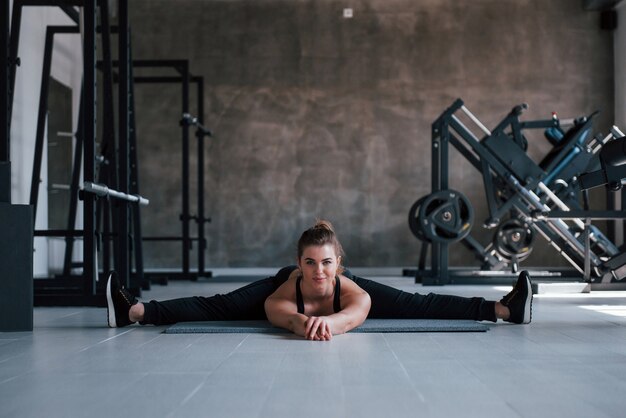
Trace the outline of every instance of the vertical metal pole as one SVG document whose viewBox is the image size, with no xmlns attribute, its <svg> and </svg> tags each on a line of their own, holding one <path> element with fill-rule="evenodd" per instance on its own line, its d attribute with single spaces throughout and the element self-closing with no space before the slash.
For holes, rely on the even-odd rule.
<svg viewBox="0 0 626 418">
<path fill-rule="evenodd" d="M 30 199 L 29 203 L 33 206 L 33 222 L 36 221 L 37 208 L 41 173 L 46 122 L 48 111 L 48 92 L 50 76 L 53 44 L 55 31 L 49 26 L 46 31 L 44 56 L 41 80 L 39 104 L 36 133 L 34 158 L 31 182 Z"/>
<path fill-rule="evenodd" d="M 620 242 L 618 242 L 618 246 L 623 246 L 626 242 L 626 220 L 622 220 L 616 224 L 620 225 L 621 223 L 622 231 L 622 236 Z M 620 192 L 621 205 L 620 208 L 621 211 L 626 211 L 626 193 L 623 188 Z"/>
<path fill-rule="evenodd" d="M 441 164 L 441 145 L 442 141 L 441 139 L 443 135 L 442 130 L 445 126 L 444 123 L 438 121 L 432 126 L 431 161 L 431 193 L 440 190 Z M 424 277 L 422 281 L 425 284 L 431 284 L 439 278 L 440 268 L 440 258 L 441 248 L 439 244 L 433 241 L 431 248 L 431 272 L 429 277 Z"/>
<path fill-rule="evenodd" d="M 618 196 L 616 192 L 606 189 L 606 208 L 610 210 L 615 210 L 617 207 L 617 198 Z M 616 227 L 617 223 L 616 220 L 606 220 L 607 229 L 607 233 L 606 235 L 609 240 L 614 243 L 616 242 Z"/>
<path fill-rule="evenodd" d="M 18 50 L 20 31 L 22 7 L 22 0 L 14 0 L 11 21 L 11 28 L 9 52 L 9 83 L 8 87 L 9 101 L 7 116 L 9 129 L 10 129 L 14 91 L 16 74 L 16 70 L 18 62 Z M 8 9 L 6 15 L 8 18 Z M 8 147 L 7 149 L 7 156 L 8 154 Z"/>
<path fill-rule="evenodd" d="M 198 130 L 197 140 L 198 139 L 197 157 L 198 159 L 198 182 L 197 189 L 198 233 L 198 275 L 203 276 L 205 272 L 205 253 L 206 249 L 205 230 L 204 194 L 204 147 L 205 135 Z M 197 98 L 198 120 L 204 127 L 204 86 L 203 79 L 201 76 L 197 81 L 198 88 L 197 93 Z"/>
<path fill-rule="evenodd" d="M 591 269 L 590 264 L 591 246 L 590 237 L 591 219 L 589 218 L 585 218 L 584 226 L 584 255 L 583 266 L 584 268 L 583 277 L 586 282 L 590 282 L 591 278 Z M 582 190 L 583 200 L 583 207 L 585 211 L 589 211 L 589 190 Z M 607 193 L 611 193 L 608 190 Z"/>
<path fill-rule="evenodd" d="M 443 134 L 441 140 L 441 148 L 440 153 L 441 157 L 440 164 L 440 190 L 447 190 L 449 186 L 449 137 L 450 135 L 448 123 L 443 124 Z M 439 270 L 438 277 L 435 278 L 437 284 L 444 285 L 449 283 L 449 244 L 445 243 L 439 243 L 440 250 L 439 253 Z"/>
<path fill-rule="evenodd" d="M 78 193 L 83 147 L 84 140 L 83 136 L 84 132 L 84 109 L 85 105 L 84 94 L 84 86 L 81 87 L 78 122 L 75 138 L 76 138 L 72 171 L 72 179 L 70 189 L 70 201 L 69 212 L 67 222 L 67 231 L 74 231 L 76 224 L 76 219 L 78 200 Z M 66 244 L 63 272 L 63 276 L 69 276 L 71 272 L 71 264 L 74 241 L 74 237 L 70 235 L 65 238 Z"/>
<path fill-rule="evenodd" d="M 448 188 L 449 128 L 447 123 L 443 118 L 434 123 L 432 127 L 432 165 L 431 184 L 432 192 L 434 193 Z M 449 282 L 448 271 L 448 245 L 444 243 L 433 242 L 431 250 L 431 276 L 428 281 L 422 281 L 426 284 L 446 284 Z"/>
<path fill-rule="evenodd" d="M 132 48 L 131 46 L 129 57 L 130 66 L 129 71 L 130 83 L 129 96 L 130 94 L 129 105 L 129 124 L 130 128 L 129 133 L 130 184 L 130 193 L 140 195 L 139 175 L 136 132 L 135 107 L 134 81 L 133 72 Z M 132 232 L 135 267 L 135 275 L 137 283 L 143 290 L 150 290 L 150 281 L 144 279 L 143 247 L 140 208 L 140 204 L 133 204 L 131 208 L 132 218 Z"/>
<path fill-rule="evenodd" d="M 440 182 L 441 174 L 441 147 L 443 133 L 442 132 L 443 124 L 439 123 L 432 126 L 431 163 L 431 192 L 439 191 L 441 188 L 441 180 Z"/>
<path fill-rule="evenodd" d="M 128 0 L 118 0 L 119 31 L 118 35 L 119 47 L 119 125 L 118 146 L 119 150 L 118 161 L 118 183 L 119 191 L 123 193 L 129 193 L 129 151 L 128 147 L 129 131 L 129 43 Z M 130 282 L 129 241 L 129 217 L 128 202 L 124 200 L 119 200 L 115 202 L 119 210 L 117 235 L 118 243 L 117 268 L 122 280 L 129 286 Z"/>
<path fill-rule="evenodd" d="M 102 52 L 102 57 L 103 107 L 103 115 L 101 149 L 101 155 L 107 160 L 109 164 L 100 164 L 99 181 L 119 191 L 117 179 L 117 165 L 114 116 L 114 92 L 111 47 L 111 32 L 109 19 L 108 0 L 98 0 L 100 12 Z M 98 220 L 98 225 L 102 225 L 103 234 L 102 241 L 102 249 L 103 271 L 107 272 L 111 267 L 111 223 L 117 226 L 117 214 L 110 208 L 116 204 L 104 199 L 99 201 Z"/>
<path fill-rule="evenodd" d="M 591 245 L 590 238 L 591 218 L 585 218 L 584 239 L 585 244 L 584 249 L 584 280 L 589 283 L 591 279 L 590 254 L 591 251 L 590 248 Z"/>
<path fill-rule="evenodd" d="M 9 116 L 10 112 L 9 107 L 9 73 L 8 69 L 9 63 L 9 2 L 4 0 L 2 14 L 2 26 L 0 29 L 0 43 L 2 58 L 0 67 L 0 139 L 0 203 L 10 203 L 10 190 L 11 186 L 10 171 L 10 123 Z"/>
<path fill-rule="evenodd" d="M 191 246 L 189 220 L 190 220 L 189 205 L 189 125 L 184 123 L 182 125 L 182 202 L 182 219 L 183 271 L 183 279 L 190 279 L 189 271 L 190 265 L 190 248 Z M 181 66 L 183 82 L 182 101 L 182 114 L 189 113 L 189 73 L 188 62 L 185 61 Z"/>
<path fill-rule="evenodd" d="M 96 130 L 96 94 L 97 90 L 96 81 L 96 0 L 84 0 L 84 37 L 83 41 L 84 73 L 84 136 L 84 173 L 83 177 L 85 182 L 95 182 L 95 152 Z M 97 275 L 97 257 L 95 241 L 95 196 L 91 193 L 84 193 L 84 275 L 86 282 L 85 295 L 95 295 Z"/>
<path fill-rule="evenodd" d="M 129 147 L 130 175 L 130 183 L 129 187 L 132 194 L 140 195 L 139 173 L 137 149 L 136 124 L 135 104 L 134 73 L 134 62 L 132 54 L 132 33 L 129 28 L 129 38 L 128 42 L 129 48 Z M 134 203 L 131 207 L 131 224 L 133 244 L 135 275 L 136 283 L 144 290 L 150 290 L 150 281 L 146 279 L 144 275 L 143 248 L 140 205 Z"/>
</svg>

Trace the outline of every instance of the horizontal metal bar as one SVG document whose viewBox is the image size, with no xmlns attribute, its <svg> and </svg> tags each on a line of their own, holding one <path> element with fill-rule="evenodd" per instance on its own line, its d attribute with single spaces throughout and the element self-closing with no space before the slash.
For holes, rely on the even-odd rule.
<svg viewBox="0 0 626 418">
<path fill-rule="evenodd" d="M 98 196 L 107 196 L 126 201 L 138 203 L 141 205 L 149 205 L 149 200 L 139 195 L 132 195 L 120 192 L 109 188 L 105 185 L 89 182 L 85 182 L 83 186 L 83 191 L 87 192 L 92 193 Z"/>
<path fill-rule="evenodd" d="M 134 76 L 132 80 L 136 83 L 173 83 L 171 84 L 177 83 L 181 83 L 185 80 L 179 76 Z M 202 82 L 202 76 L 192 76 L 188 79 L 192 83 Z"/>
<path fill-rule="evenodd" d="M 540 120 L 528 121 L 520 122 L 519 125 L 520 129 L 524 130 L 529 129 L 537 129 L 555 127 L 559 126 L 563 127 L 565 124 L 563 120 L 557 121 L 559 120 L 550 119 L 548 120 Z"/>
<path fill-rule="evenodd" d="M 183 237 L 173 236 L 142 236 L 142 240 L 147 241 L 183 241 L 184 239 Z M 200 238 L 194 237 L 189 237 L 190 242 L 191 241 L 198 241 L 199 239 Z"/>
<path fill-rule="evenodd" d="M 41 237 L 82 237 L 84 230 L 72 230 L 74 231 L 66 230 L 34 230 L 34 236 Z"/>
<path fill-rule="evenodd" d="M 57 6 L 61 7 L 66 6 L 74 6 L 83 7 L 83 0 L 21 0 L 20 3 L 21 6 Z"/>
<path fill-rule="evenodd" d="M 186 60 L 143 60 L 137 59 L 139 60 L 132 60 L 133 67 L 169 67 L 177 69 L 182 66 L 186 65 L 189 62 Z M 112 65 L 116 67 L 120 65 L 118 60 L 113 60 Z"/>
<path fill-rule="evenodd" d="M 80 30 L 79 26 L 63 25 L 49 25 L 46 30 L 53 34 L 79 34 Z"/>
<path fill-rule="evenodd" d="M 533 219 L 538 220 L 552 219 L 552 218 L 568 220 L 573 219 L 607 220 L 626 219 L 626 211 L 616 210 L 608 210 L 604 211 L 600 210 L 593 210 L 589 211 L 579 210 L 575 210 L 563 211 L 553 210 L 551 211 L 537 211 L 533 212 Z"/>
<path fill-rule="evenodd" d="M 34 236 L 39 237 L 82 237 L 83 233 L 83 230 L 34 230 Z M 183 237 L 175 236 L 142 236 L 142 240 L 147 241 L 182 241 L 185 239 Z M 118 234 L 111 233 L 109 234 L 100 234 L 104 237 L 116 237 Z M 189 237 L 189 241 L 199 241 L 199 237 Z"/>
</svg>

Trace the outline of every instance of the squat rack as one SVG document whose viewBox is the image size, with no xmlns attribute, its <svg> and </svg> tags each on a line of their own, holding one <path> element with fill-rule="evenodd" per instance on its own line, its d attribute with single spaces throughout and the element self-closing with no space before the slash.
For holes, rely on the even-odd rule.
<svg viewBox="0 0 626 418">
<path fill-rule="evenodd" d="M 157 61 L 133 61 L 130 56 L 130 35 L 127 1 L 119 0 L 119 27 L 109 27 L 107 1 L 16 0 L 13 10 L 12 23 L 13 32 L 9 34 L 8 15 L 5 21 L 7 38 L 10 42 L 7 57 L 17 57 L 22 6 L 59 6 L 77 24 L 80 16 L 73 6 L 84 6 L 86 16 L 84 20 L 84 81 L 82 91 L 72 177 L 70 210 L 67 230 L 36 231 L 36 236 L 65 236 L 66 242 L 63 275 L 52 280 L 41 280 L 35 291 L 35 303 L 41 305 L 92 305 L 98 303 L 96 298 L 98 277 L 97 250 L 100 239 L 114 239 L 115 268 L 126 278 L 126 286 L 139 293 L 139 283 L 144 289 L 149 287 L 149 280 L 144 280 L 139 205 L 132 205 L 132 221 L 129 216 L 129 200 L 120 197 L 138 195 L 138 184 L 134 119 L 133 82 L 178 82 L 183 84 L 183 114 L 188 115 L 189 82 L 197 83 L 199 117 L 191 124 L 184 118 L 180 121 L 183 134 L 183 212 L 180 218 L 183 224 L 183 237 L 147 237 L 146 240 L 181 240 L 183 244 L 183 270 L 181 274 L 150 272 L 150 277 L 166 274 L 170 277 L 195 279 L 200 276 L 210 277 L 211 273 L 205 271 L 204 251 L 206 247 L 204 224 L 211 221 L 204 216 L 204 137 L 211 134 L 202 124 L 203 110 L 203 78 L 190 76 L 188 62 L 181 60 Z M 59 33 L 79 33 L 78 27 L 47 27 L 35 156 L 31 189 L 31 204 L 36 208 L 44 135 L 48 80 L 54 34 Z M 80 172 L 81 152 L 84 156 L 84 182 L 95 185 L 96 162 L 100 163 L 100 178 L 106 177 L 106 184 L 117 189 L 107 195 L 116 200 L 116 209 L 112 213 L 116 232 L 108 231 L 106 218 L 104 234 L 99 234 L 97 228 L 103 212 L 108 213 L 108 199 L 100 200 L 101 205 L 96 205 L 97 196 L 84 190 L 80 194 L 84 201 L 85 220 L 83 231 L 75 230 L 76 211 Z M 189 151 L 188 126 L 198 125 L 196 133 L 198 140 L 198 215 L 192 217 L 189 212 Z M 95 109 L 96 86 L 95 69 L 104 66 L 105 122 L 103 128 L 103 156 L 95 157 Z M 180 70 L 181 77 L 132 77 L 132 66 L 170 66 Z M 8 99 L 3 117 L 7 117 L 7 133 L 0 150 L 8 155 L 5 164 L 0 158 L 0 181 L 7 186 L 6 193 L 10 199 L 10 181 L 4 181 L 4 171 L 10 175 L 8 156 L 10 111 L 13 101 Z M 119 158 L 114 154 L 115 146 L 113 117 L 113 75 L 118 83 L 119 98 L 127 98 L 119 101 Z M 7 98 L 12 98 L 16 68 L 20 59 L 8 60 L 7 83 L 1 86 L 7 90 Z M 198 275 L 191 275 L 189 267 L 189 253 L 192 240 L 199 240 Z M 83 237 L 84 257 L 83 263 L 71 263 L 72 247 L 75 237 Z M 118 33 L 120 60 L 113 62 L 110 57 L 110 32 Z M 103 60 L 96 63 L 95 40 L 97 32 L 102 32 Z M 77 281 L 70 277 L 71 267 L 83 267 L 83 277 Z M 198 222 L 198 238 L 189 237 L 189 220 Z M 105 272 L 109 269 L 110 250 L 106 243 L 103 254 Z M 96 27 L 96 6 L 101 7 L 101 27 Z M 132 275 L 129 258 L 134 250 L 136 272 Z M 117 237 L 128 237 L 132 225 L 134 246 L 128 240 Z M 112 71 L 113 66 L 120 68 L 116 75 Z M 101 164 L 108 159 L 111 165 Z"/>
<path fill-rule="evenodd" d="M 169 68 L 175 70 L 180 76 L 132 76 L 133 83 L 148 84 L 181 84 L 182 102 L 182 117 L 180 121 L 182 140 L 182 211 L 180 218 L 182 225 L 182 236 L 142 236 L 143 241 L 182 241 L 182 269 L 181 273 L 154 270 L 143 272 L 147 278 L 155 278 L 168 277 L 174 279 L 187 279 L 196 280 L 200 277 L 212 277 L 212 272 L 206 271 L 205 262 L 205 253 L 207 246 L 205 228 L 205 224 L 212 220 L 205 216 L 204 195 L 204 168 L 205 164 L 204 153 L 204 138 L 212 135 L 210 130 L 203 125 L 204 105 L 204 79 L 200 76 L 194 76 L 189 72 L 189 60 L 132 60 L 132 66 L 138 68 Z M 190 126 L 196 126 L 197 150 L 197 183 L 197 215 L 190 215 L 190 194 L 189 190 L 190 172 L 189 130 Z M 190 83 L 196 83 L 197 111 L 199 115 L 195 118 L 190 116 Z M 197 273 L 192 273 L 190 267 L 190 254 L 193 241 L 198 241 L 198 266 Z M 198 237 L 190 237 L 190 221 L 195 221 L 198 226 Z M 119 65 L 118 61 L 113 61 L 113 67 Z"/>
<path fill-rule="evenodd" d="M 50 0 L 16 0 L 13 9 L 9 51 L 9 74 L 8 79 L 9 101 L 5 112 L 9 126 L 16 71 L 22 6 L 58 6 L 78 25 L 79 16 L 74 6 L 83 7 L 83 83 L 76 140 L 76 151 L 72 178 L 73 195 L 78 196 L 77 186 L 79 174 L 81 147 L 84 161 L 83 182 L 94 190 L 96 184 L 96 152 L 95 148 L 96 130 L 96 10 L 100 6 L 103 28 L 108 26 L 107 0 L 58 1 Z M 83 239 L 83 273 L 78 286 L 70 280 L 42 280 L 44 286 L 35 291 L 35 305 L 85 305 L 102 306 L 103 299 L 97 296 L 98 288 L 97 245 L 99 237 L 96 230 L 96 195 L 84 189 L 81 194 L 84 204 L 84 225 L 82 231 L 74 230 L 75 210 L 73 214 L 72 226 L 64 231 L 40 231 L 40 236 L 65 236 L 68 243 L 81 234 Z M 128 5 L 127 0 L 119 0 L 119 26 L 123 28 L 118 39 L 122 63 L 118 76 L 120 97 L 128 100 L 119 100 L 119 148 L 120 162 L 117 166 L 119 179 L 107 195 L 115 198 L 118 205 L 117 237 L 129 237 L 129 203 L 134 199 L 129 192 L 128 142 L 130 129 L 129 112 L 129 81 L 130 69 L 128 64 L 129 42 Z M 128 258 L 130 248 L 128 239 L 117 239 L 116 268 L 126 279 L 126 286 L 130 286 L 130 264 Z M 78 27 L 52 27 L 47 29 L 46 58 L 50 59 L 53 35 L 57 33 L 78 33 Z M 45 122 L 46 95 L 47 87 L 43 85 L 49 75 L 49 64 L 44 64 L 40 102 L 39 121 Z M 34 165 L 33 183 L 38 181 L 43 140 L 43 128 L 38 127 L 37 151 L 39 162 Z M 36 207 L 36 187 L 31 188 L 31 201 Z M 64 270 L 69 270 L 67 251 Z"/>
</svg>

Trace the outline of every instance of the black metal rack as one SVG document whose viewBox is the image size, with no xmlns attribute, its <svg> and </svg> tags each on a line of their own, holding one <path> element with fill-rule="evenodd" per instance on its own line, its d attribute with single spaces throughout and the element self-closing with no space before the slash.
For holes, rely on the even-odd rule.
<svg viewBox="0 0 626 418">
<path fill-rule="evenodd" d="M 80 18 L 74 6 L 83 7 L 83 55 L 84 59 L 83 72 L 83 88 L 81 94 L 80 120 L 77 133 L 77 150 L 82 148 L 84 161 L 83 178 L 85 182 L 95 182 L 96 96 L 96 28 L 97 0 L 72 1 L 16 0 L 13 5 L 9 48 L 8 103 L 6 110 L 3 114 L 7 115 L 6 127 L 10 129 L 16 70 L 19 63 L 18 52 L 22 12 L 24 6 L 59 6 L 77 25 Z M 47 231 L 47 237 L 56 232 L 62 236 L 71 237 L 82 236 L 84 256 L 82 264 L 83 274 L 78 284 L 69 278 L 63 278 L 54 282 L 46 280 L 42 289 L 35 288 L 35 305 L 90 305 L 97 306 L 103 304 L 102 298 L 97 296 L 97 284 L 98 278 L 96 245 L 97 241 L 95 215 L 95 196 L 86 192 L 83 198 L 84 202 L 84 226 L 82 231 Z M 47 79 L 49 78 L 52 43 L 55 33 L 79 33 L 78 27 L 56 27 L 48 28 L 46 34 L 46 49 L 44 53 L 44 67 L 42 73 L 42 89 L 40 98 L 36 146 L 36 157 L 40 162 L 34 166 L 32 182 L 38 182 L 43 141 L 43 126 L 45 122 L 45 112 L 47 97 Z M 36 209 L 37 199 L 36 187 L 31 186 L 31 203 Z M 120 0 L 120 15 L 127 13 L 126 2 Z M 80 160 L 79 155 L 75 155 L 75 161 Z M 77 173 L 73 172 L 73 178 L 77 178 Z M 52 292 L 49 287 L 55 287 Z"/>
<path fill-rule="evenodd" d="M 181 236 L 143 236 L 143 241 L 182 241 L 182 272 L 152 270 L 143 272 L 146 277 L 155 279 L 165 277 L 173 279 L 187 279 L 196 280 L 200 277 L 212 277 L 211 271 L 206 271 L 205 260 L 205 252 L 207 247 L 205 227 L 211 220 L 205 216 L 204 198 L 205 194 L 204 185 L 204 139 L 208 131 L 203 125 L 204 103 L 204 78 L 199 76 L 194 76 L 190 73 L 188 60 L 132 60 L 132 66 L 136 68 L 151 68 L 172 69 L 177 72 L 178 76 L 161 75 L 157 76 L 136 76 L 132 78 L 133 83 L 146 84 L 181 84 L 182 105 L 181 112 L 182 116 L 190 114 L 190 83 L 196 83 L 197 110 L 198 112 L 197 123 L 201 125 L 196 128 L 197 148 L 197 180 L 198 184 L 197 193 L 197 215 L 190 214 L 190 194 L 189 190 L 190 178 L 190 154 L 189 129 L 192 125 L 181 120 L 182 166 L 181 180 L 182 192 L 182 210 L 180 217 L 182 224 Z M 198 265 L 196 273 L 190 270 L 190 255 L 193 241 L 198 241 Z M 198 237 L 192 237 L 190 231 L 190 221 L 195 221 L 198 226 Z M 118 61 L 113 61 L 113 67 L 119 65 Z"/>
<path fill-rule="evenodd" d="M 103 306 L 104 280 L 99 280 L 98 253 L 102 253 L 103 273 L 113 268 L 119 272 L 124 284 L 136 294 L 149 287 L 150 279 L 156 273 L 144 274 L 141 226 L 139 204 L 132 204 L 133 196 L 139 196 L 139 188 L 134 100 L 134 82 L 177 82 L 183 85 L 183 114 L 189 114 L 189 82 L 197 83 L 199 120 L 203 119 L 203 78 L 189 75 L 189 64 L 186 60 L 152 61 L 133 61 L 131 56 L 130 33 L 127 0 L 118 0 L 118 26 L 110 26 L 108 19 L 108 2 L 104 0 L 69 1 L 61 0 L 15 0 L 13 7 L 10 34 L 8 22 L 8 5 L 2 33 L 7 46 L 6 53 L 8 66 L 2 68 L 2 92 L 6 92 L 2 105 L 3 134 L 0 138 L 0 199 L 10 200 L 9 134 L 16 72 L 19 63 L 18 52 L 22 8 L 26 6 L 59 6 L 74 22 L 79 23 L 79 15 L 74 6 L 83 7 L 83 53 L 84 57 L 83 82 L 70 189 L 70 208 L 66 230 L 35 230 L 35 236 L 64 237 L 66 241 L 63 274 L 51 278 L 35 281 L 35 305 L 66 305 Z M 183 224 L 182 237 L 146 237 L 146 240 L 165 239 L 181 240 L 183 245 L 183 268 L 180 274 L 166 273 L 168 277 L 195 279 L 200 276 L 211 276 L 205 269 L 204 251 L 206 247 L 204 205 L 204 134 L 198 128 L 198 216 L 191 216 L 189 211 L 189 124 L 181 124 L 183 135 L 183 212 L 180 217 Z M 47 28 L 42 75 L 30 203 L 36 211 L 39 181 L 44 143 L 48 85 L 54 36 L 58 34 L 79 34 L 79 26 L 51 26 Z M 96 156 L 96 124 L 97 68 L 103 71 L 103 88 L 104 120 L 100 155 Z M 168 66 L 179 70 L 180 77 L 160 78 L 133 77 L 133 66 Z M 189 266 L 189 253 L 192 240 L 199 240 L 198 274 L 191 274 Z M 72 264 L 72 248 L 76 238 L 83 238 L 83 261 Z M 118 125 L 117 142 L 113 128 L 114 124 L 113 88 L 114 82 L 118 84 Z M 82 231 L 75 228 L 78 198 L 83 199 L 84 223 Z M 118 33 L 119 60 L 112 61 L 110 33 Z M 191 238 L 188 223 L 195 219 L 199 226 L 198 238 Z M 102 41 L 102 61 L 96 61 L 96 38 L 99 33 Z M 78 190 L 82 162 L 83 184 L 94 190 Z M 82 268 L 82 275 L 76 276 L 71 274 L 73 268 Z M 100 10 L 100 27 L 96 24 L 98 6 Z M 135 267 L 133 271 L 131 260 L 134 255 Z"/>
</svg>

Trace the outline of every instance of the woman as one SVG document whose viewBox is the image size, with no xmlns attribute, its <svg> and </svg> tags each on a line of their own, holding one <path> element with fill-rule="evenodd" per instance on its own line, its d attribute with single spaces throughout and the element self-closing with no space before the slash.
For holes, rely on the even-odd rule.
<svg viewBox="0 0 626 418">
<path fill-rule="evenodd" d="M 409 293 L 369 280 L 354 276 L 342 267 L 343 250 L 330 223 L 326 221 L 320 221 L 303 233 L 298 242 L 297 266 L 284 267 L 275 276 L 255 282 L 227 294 L 208 297 L 191 297 L 159 302 L 154 301 L 144 304 L 138 301 L 125 289 L 121 287 L 114 273 L 110 275 L 107 284 L 108 323 L 110 327 L 121 327 L 134 323 L 161 325 L 190 321 L 267 319 L 275 326 L 285 328 L 309 340 L 325 341 L 361 325 L 366 318 L 390 318 L 466 319 L 495 321 L 499 318 L 512 323 L 531 323 L 532 295 L 530 278 L 526 270 L 521 273 L 513 290 L 498 302 L 476 297 L 468 298 L 448 295 Z"/>
</svg>

